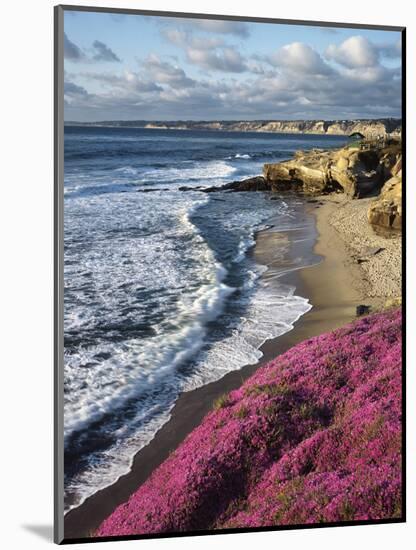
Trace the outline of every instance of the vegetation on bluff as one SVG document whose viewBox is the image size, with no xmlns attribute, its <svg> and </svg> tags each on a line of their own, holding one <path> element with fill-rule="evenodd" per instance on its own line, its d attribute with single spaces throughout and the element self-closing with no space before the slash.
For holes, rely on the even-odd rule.
<svg viewBox="0 0 416 550">
<path fill-rule="evenodd" d="M 394 518 L 401 517 L 401 310 L 396 309 L 363 318 L 339 330 L 304 341 L 257 371 L 242 387 L 217 401 L 213 410 L 182 444 L 125 503 L 118 507 L 100 527 L 95 535 L 103 536 L 190 531 L 221 528 L 251 527 Z"/>
</svg>

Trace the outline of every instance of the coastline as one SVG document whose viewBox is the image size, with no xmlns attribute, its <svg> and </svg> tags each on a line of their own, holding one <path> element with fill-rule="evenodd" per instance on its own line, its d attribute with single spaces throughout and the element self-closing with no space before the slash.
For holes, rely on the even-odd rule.
<svg viewBox="0 0 416 550">
<path fill-rule="evenodd" d="M 367 288 L 363 281 L 363 266 L 357 264 L 352 257 L 352 253 L 339 232 L 330 221 L 342 203 L 342 198 L 334 196 L 314 201 L 306 206 L 308 213 L 316 216 L 317 240 L 313 251 L 323 259 L 318 263 L 283 275 L 280 279 L 296 287 L 296 295 L 308 298 L 313 307 L 297 321 L 292 330 L 275 339 L 267 341 L 260 348 L 264 355 L 259 362 L 229 373 L 219 380 L 180 396 L 171 414 L 171 418 L 156 434 L 153 440 L 136 454 L 130 471 L 112 485 L 94 494 L 78 507 L 67 513 L 65 517 L 65 539 L 88 537 L 113 510 L 119 504 L 125 501 L 169 455 L 201 421 L 212 408 L 213 402 L 223 394 L 237 388 L 261 366 L 301 341 L 344 325 L 355 318 L 357 305 L 364 303 Z M 253 254 L 258 262 L 268 265 L 269 269 L 265 276 L 273 276 L 273 250 L 278 233 L 270 229 L 258 233 Z"/>
</svg>

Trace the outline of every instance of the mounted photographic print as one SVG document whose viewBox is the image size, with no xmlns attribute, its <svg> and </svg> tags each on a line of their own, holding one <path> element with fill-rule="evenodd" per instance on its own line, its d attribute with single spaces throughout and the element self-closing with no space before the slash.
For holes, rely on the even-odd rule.
<svg viewBox="0 0 416 550">
<path fill-rule="evenodd" d="M 405 28 L 65 6 L 55 7 L 55 284 L 55 541 L 64 543 L 297 528 L 404 522 L 402 311 L 402 268 L 404 148 Z"/>
</svg>

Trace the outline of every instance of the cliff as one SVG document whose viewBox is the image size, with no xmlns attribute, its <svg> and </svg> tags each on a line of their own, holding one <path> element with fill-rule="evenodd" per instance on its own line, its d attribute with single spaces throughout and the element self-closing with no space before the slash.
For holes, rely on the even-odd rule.
<svg viewBox="0 0 416 550">
<path fill-rule="evenodd" d="M 385 182 L 377 199 L 373 202 L 368 211 L 368 221 L 374 226 L 390 229 L 402 229 L 402 159 L 400 155 L 396 163 L 391 170 L 391 178 Z"/>
<path fill-rule="evenodd" d="M 238 389 L 218 400 L 214 409 L 181 445 L 125 503 L 116 509 L 97 531 L 96 536 L 111 536 L 236 528 L 399 518 L 401 513 L 401 314 L 399 309 L 363 318 L 341 329 L 303 342 L 261 368 Z"/>
<path fill-rule="evenodd" d="M 259 132 L 317 134 L 342 135 L 349 135 L 355 132 L 359 132 L 368 137 L 384 136 L 388 134 L 401 136 L 401 119 L 364 119 L 362 120 L 335 121 L 315 120 L 306 120 L 252 121 L 145 121 L 141 120 L 131 121 L 107 121 L 87 123 L 72 122 L 68 121 L 65 125 L 99 126 L 122 127 L 135 127 L 151 129 L 198 130 L 249 132 Z"/>
<path fill-rule="evenodd" d="M 392 170 L 401 155 L 401 144 L 397 142 L 383 147 L 371 146 L 363 149 L 352 146 L 334 150 L 304 152 L 298 151 L 293 159 L 283 162 L 264 165 L 263 174 L 271 190 L 276 191 L 292 189 L 300 189 L 305 193 L 310 195 L 341 190 L 351 197 L 356 199 L 377 191 L 393 174 Z"/>
</svg>

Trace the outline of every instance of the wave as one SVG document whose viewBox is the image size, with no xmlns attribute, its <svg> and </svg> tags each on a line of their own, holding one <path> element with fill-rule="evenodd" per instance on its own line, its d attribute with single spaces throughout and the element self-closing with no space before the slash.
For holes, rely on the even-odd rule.
<svg viewBox="0 0 416 550">
<path fill-rule="evenodd" d="M 194 182 L 202 183 L 207 180 L 217 180 L 222 183 L 223 179 L 228 177 L 237 171 L 236 167 L 232 166 L 224 161 L 210 161 L 206 162 L 196 163 L 193 167 L 188 165 L 154 170 L 145 171 L 142 175 L 142 180 L 151 183 L 155 182 L 172 183 L 185 183 Z"/>
<path fill-rule="evenodd" d="M 255 264 L 248 253 L 255 243 L 255 233 L 273 213 L 279 216 L 279 227 L 290 229 L 294 222 L 290 206 L 255 194 L 248 206 L 244 197 L 224 195 L 218 203 L 212 195 L 198 193 L 177 193 L 179 185 L 217 185 L 258 169 L 264 156 L 277 157 L 277 152 L 258 153 L 243 144 L 229 148 L 212 144 L 206 156 L 217 155 L 214 160 L 195 160 L 200 151 L 191 151 L 186 160 L 178 159 L 175 142 L 170 157 L 157 147 L 159 159 L 136 155 L 137 143 L 132 143 L 132 154 L 127 158 L 116 151 L 103 155 L 99 162 L 89 163 L 81 156 L 81 161 L 65 167 L 65 475 L 65 506 L 67 511 L 98 490 L 112 483 L 129 470 L 134 454 L 152 440 L 158 429 L 167 421 L 180 393 L 219 379 L 227 372 L 257 361 L 263 355 L 259 349 L 263 342 L 291 329 L 295 321 L 311 307 L 307 300 L 295 296 L 293 287 L 279 284 L 272 286 L 261 276 L 268 268 Z M 163 193 L 137 193 L 141 189 L 155 189 L 163 186 Z"/>
<path fill-rule="evenodd" d="M 92 196 L 98 195 L 116 193 L 127 193 L 135 190 L 135 188 L 142 185 L 142 182 L 116 182 L 97 185 L 79 185 L 65 188 L 64 191 L 65 198 L 94 197 Z"/>
<path fill-rule="evenodd" d="M 183 204 L 184 199 L 180 196 L 182 206 L 175 215 L 180 225 L 174 234 L 167 232 L 168 242 L 163 253 L 168 257 L 170 241 L 180 246 L 181 240 L 187 248 L 197 271 L 189 270 L 189 281 L 185 280 L 187 292 L 182 292 L 175 301 L 175 309 L 168 320 L 171 327 L 168 331 L 156 322 L 154 334 L 144 339 L 137 337 L 117 340 L 115 330 L 123 330 L 129 318 L 120 321 L 113 317 L 105 340 L 100 336 L 97 345 L 85 345 L 74 354 L 67 346 L 65 356 L 65 447 L 67 480 L 66 485 L 66 511 L 77 505 L 97 490 L 111 483 L 128 470 L 134 453 L 151 440 L 158 428 L 168 420 L 169 412 L 186 382 L 180 366 L 192 359 L 203 348 L 207 335 L 207 326 L 222 314 L 226 302 L 235 289 L 224 283 L 228 272 L 216 258 L 191 220 L 191 216 L 208 197 Z M 97 331 L 97 322 L 101 332 L 106 323 L 106 317 L 91 320 L 71 309 L 71 316 L 66 320 L 65 335 L 82 332 L 84 342 Z M 75 473 L 80 454 L 87 455 L 94 465 L 71 475 L 71 459 Z M 174 287 L 183 276 L 168 266 L 170 279 L 165 283 Z M 113 274 L 112 293 L 116 307 L 120 286 Z M 97 267 L 89 264 L 99 285 Z M 161 243 L 153 240 L 152 249 L 156 250 Z M 95 440 L 100 440 L 101 449 L 95 449 Z M 100 316 L 100 310 L 96 309 L 92 316 Z M 107 309 L 114 310 L 111 301 Z M 132 309 L 127 302 L 125 309 Z M 175 206 L 170 200 L 170 205 L 174 210 Z M 129 294 L 134 293 L 134 286 Z"/>
<path fill-rule="evenodd" d="M 123 384 L 116 389 L 112 384 L 107 385 L 106 381 L 96 387 L 97 397 L 87 394 L 87 403 L 80 402 L 79 395 L 72 405 L 67 403 L 65 423 L 65 436 L 66 440 L 74 431 L 83 429 L 88 425 L 98 420 L 110 411 L 118 408 L 126 401 L 139 395 L 167 374 L 166 370 L 174 372 L 177 366 L 195 353 L 203 343 L 207 323 L 211 322 L 221 314 L 226 298 L 236 290 L 223 283 L 228 271 L 216 260 L 211 250 L 203 240 L 199 232 L 191 222 L 190 217 L 204 199 L 184 208 L 179 218 L 191 241 L 197 241 L 199 253 L 197 258 L 200 277 L 204 282 L 189 295 L 184 293 L 176 305 L 175 323 L 178 329 L 169 335 L 161 334 L 149 339 L 144 347 L 140 340 L 133 339 L 119 347 L 113 344 L 112 357 L 101 362 L 101 373 L 104 377 L 109 374 L 112 378 L 119 365 L 118 361 L 129 354 L 130 362 L 138 365 L 147 364 L 151 361 L 152 367 L 145 370 L 141 368 L 129 368 L 130 372 L 124 374 Z M 89 364 L 96 350 L 83 352 L 83 363 Z M 66 365 L 70 367 L 75 365 L 68 355 Z"/>
<path fill-rule="evenodd" d="M 270 159 L 281 160 L 285 158 L 289 158 L 291 156 L 285 151 L 257 151 L 259 152 L 241 153 L 237 153 L 233 155 L 225 157 L 225 160 L 235 160 L 233 159 L 242 160 L 253 160 Z"/>
<path fill-rule="evenodd" d="M 90 179 L 86 179 L 76 173 L 66 178 L 64 193 L 67 199 L 71 198 L 90 197 L 103 194 L 135 192 L 137 188 L 162 184 L 169 184 L 173 187 L 182 185 L 203 184 L 209 180 L 209 185 L 223 184 L 237 169 L 223 161 L 199 163 L 189 166 L 187 162 L 184 166 L 167 168 L 164 164 L 149 170 L 128 165 L 117 168 L 111 172 L 116 176 L 107 176 L 96 177 L 93 184 Z"/>
</svg>

